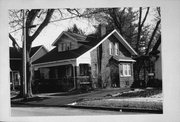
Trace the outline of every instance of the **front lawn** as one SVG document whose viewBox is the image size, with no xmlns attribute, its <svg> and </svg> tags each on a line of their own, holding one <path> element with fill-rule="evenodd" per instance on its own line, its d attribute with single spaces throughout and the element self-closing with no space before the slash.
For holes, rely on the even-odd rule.
<svg viewBox="0 0 180 122">
<path fill-rule="evenodd" d="M 100 97 L 94 97 L 93 99 L 92 95 L 90 98 L 87 97 L 79 100 L 72 104 L 71 105 L 79 106 L 96 107 L 103 107 L 118 108 L 122 108 L 139 109 L 156 110 L 162 110 L 163 108 L 163 106 L 162 101 L 163 103 L 162 94 L 162 90 L 160 89 L 136 89 L 134 90 L 117 93 L 109 93 L 104 96 Z"/>
</svg>

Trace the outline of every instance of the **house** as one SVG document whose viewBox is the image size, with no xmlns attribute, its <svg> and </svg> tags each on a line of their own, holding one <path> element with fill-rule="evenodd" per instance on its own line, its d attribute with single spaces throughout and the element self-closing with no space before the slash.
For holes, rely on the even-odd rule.
<svg viewBox="0 0 180 122">
<path fill-rule="evenodd" d="M 137 54 L 133 48 L 127 43 L 117 30 L 114 30 L 107 34 L 106 35 L 106 30 L 102 28 L 101 31 L 101 38 L 96 38 L 92 36 L 84 36 L 77 34 L 64 31 L 60 34 L 56 40 L 51 44 L 56 47 L 37 60 L 33 62 L 33 66 L 35 73 L 35 79 L 42 84 L 48 84 L 45 90 L 52 88 L 51 90 L 64 91 L 72 90 L 80 88 L 88 84 L 94 88 L 119 87 L 123 88 L 126 87 L 130 87 L 133 81 L 133 63 L 136 61 L 131 58 Z"/>
<path fill-rule="evenodd" d="M 20 73 L 22 69 L 22 48 L 19 49 L 19 52 L 16 48 L 12 47 L 11 47 L 9 48 L 10 52 L 10 80 L 12 87 L 12 89 L 14 89 L 19 86 L 20 86 Z M 42 45 L 34 47 L 33 48 L 32 46 L 30 54 L 31 60 L 33 62 L 44 55 L 48 52 L 46 48 Z"/>
<path fill-rule="evenodd" d="M 162 72 L 161 55 L 161 36 L 160 36 L 153 46 L 150 52 L 146 55 L 142 55 L 135 58 L 136 62 L 134 65 L 135 73 L 134 71 L 135 77 L 133 87 L 162 87 Z"/>
<path fill-rule="evenodd" d="M 154 86 L 158 87 L 162 87 L 162 66 L 161 51 L 161 35 L 156 42 L 152 50 L 149 55 L 150 55 L 150 58 L 153 63 L 153 75 L 154 73 L 153 78 L 153 83 L 149 83 L 152 84 Z M 151 80 L 150 82 L 152 82 Z"/>
</svg>

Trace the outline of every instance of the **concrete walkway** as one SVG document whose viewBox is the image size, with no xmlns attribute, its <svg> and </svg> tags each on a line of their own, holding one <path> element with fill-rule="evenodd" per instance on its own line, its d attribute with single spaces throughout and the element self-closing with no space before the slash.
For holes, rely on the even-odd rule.
<svg viewBox="0 0 180 122">
<path fill-rule="evenodd" d="M 74 102 L 83 98 L 92 98 L 96 97 L 97 98 L 101 98 L 109 94 L 114 94 L 120 92 L 129 91 L 129 89 L 125 89 L 113 88 L 114 89 L 110 88 L 112 89 L 104 89 L 92 91 L 85 93 L 52 93 L 36 94 L 33 96 L 35 97 L 28 100 L 29 101 L 25 101 L 11 100 L 12 104 L 25 104 L 37 106 L 39 105 L 40 106 L 63 106 Z"/>
</svg>

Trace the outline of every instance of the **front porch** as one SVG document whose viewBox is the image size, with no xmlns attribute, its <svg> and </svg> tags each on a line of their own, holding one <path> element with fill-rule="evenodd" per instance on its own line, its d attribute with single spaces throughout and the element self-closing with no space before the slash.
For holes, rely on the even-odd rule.
<svg viewBox="0 0 180 122">
<path fill-rule="evenodd" d="M 43 92 L 58 92 L 71 91 L 73 90 L 82 88 L 82 86 L 91 85 L 90 74 L 90 68 L 89 64 L 78 64 L 78 66 L 76 65 L 72 62 L 64 64 L 65 63 L 63 63 L 56 66 L 35 66 L 34 69 L 34 76 L 33 91 L 34 93 Z"/>
</svg>

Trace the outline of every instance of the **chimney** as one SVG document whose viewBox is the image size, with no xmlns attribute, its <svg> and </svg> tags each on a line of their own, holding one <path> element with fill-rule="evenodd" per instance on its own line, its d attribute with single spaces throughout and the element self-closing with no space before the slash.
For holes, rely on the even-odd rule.
<svg viewBox="0 0 180 122">
<path fill-rule="evenodd" d="M 102 38 L 105 34 L 106 36 L 106 26 L 107 25 L 103 24 L 98 25 L 100 26 L 100 34 Z"/>
</svg>

